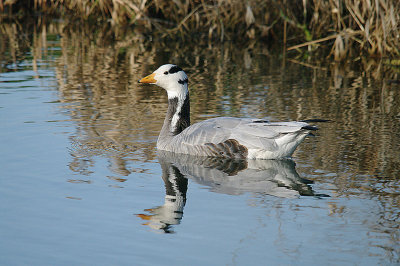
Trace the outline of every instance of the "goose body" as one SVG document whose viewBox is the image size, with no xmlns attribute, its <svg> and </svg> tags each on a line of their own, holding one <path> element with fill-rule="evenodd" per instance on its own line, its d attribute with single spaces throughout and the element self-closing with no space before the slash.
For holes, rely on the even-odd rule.
<svg viewBox="0 0 400 266">
<path fill-rule="evenodd" d="M 294 121 L 290 122 L 270 122 L 266 120 L 247 118 L 221 117 L 210 119 L 190 125 L 190 105 L 187 76 L 183 70 L 175 65 L 167 64 L 161 66 L 150 75 L 140 80 L 140 83 L 154 84 L 166 89 L 168 96 L 168 110 L 157 143 L 157 149 L 177 153 L 205 156 L 257 159 L 278 159 L 290 157 L 297 147 L 312 130 L 318 129 L 305 122 Z"/>
</svg>

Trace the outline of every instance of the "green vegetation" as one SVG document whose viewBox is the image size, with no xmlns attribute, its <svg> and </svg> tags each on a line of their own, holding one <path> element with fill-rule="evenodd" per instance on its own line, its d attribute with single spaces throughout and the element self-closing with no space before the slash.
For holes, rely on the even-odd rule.
<svg viewBox="0 0 400 266">
<path fill-rule="evenodd" d="M 279 43 L 286 46 L 288 50 L 311 51 L 325 47 L 329 48 L 335 60 L 340 61 L 351 55 L 356 56 L 363 54 L 378 56 L 398 56 L 400 52 L 400 1 L 394 0 L 308 0 L 298 1 L 276 0 L 249 0 L 245 1 L 233 0 L 177 0 L 173 1 L 159 0 L 0 0 L 1 20 L 21 20 L 33 15 L 40 19 L 44 17 L 60 18 L 65 21 L 87 21 L 92 24 L 100 25 L 108 24 L 116 31 L 122 28 L 131 27 L 148 37 L 156 38 L 191 39 L 205 39 L 210 42 L 231 40 L 237 42 L 260 42 Z"/>
</svg>

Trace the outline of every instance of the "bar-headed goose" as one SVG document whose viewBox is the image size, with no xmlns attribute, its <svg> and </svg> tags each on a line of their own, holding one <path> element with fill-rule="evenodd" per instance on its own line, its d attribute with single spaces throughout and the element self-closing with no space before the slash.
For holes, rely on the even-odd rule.
<svg viewBox="0 0 400 266">
<path fill-rule="evenodd" d="M 197 155 L 255 159 L 277 159 L 290 157 L 296 148 L 311 131 L 318 129 L 305 122 L 270 122 L 259 119 L 224 117 L 209 119 L 190 126 L 190 106 L 188 86 L 188 77 L 180 67 L 172 64 L 164 64 L 151 74 L 141 79 L 139 83 L 155 84 L 165 89 L 168 95 L 168 110 L 157 143 L 157 149 L 178 153 Z"/>
</svg>

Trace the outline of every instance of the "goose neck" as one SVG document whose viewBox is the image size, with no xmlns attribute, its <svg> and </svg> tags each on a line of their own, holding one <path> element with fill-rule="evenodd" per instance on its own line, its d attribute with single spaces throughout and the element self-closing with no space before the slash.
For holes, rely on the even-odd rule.
<svg viewBox="0 0 400 266">
<path fill-rule="evenodd" d="M 177 135 L 190 125 L 190 103 L 189 94 L 187 93 L 184 98 L 182 97 L 174 97 L 168 98 L 168 108 L 163 127 L 160 133 L 158 142 L 162 141 L 164 142 L 168 142 L 170 138 Z"/>
</svg>

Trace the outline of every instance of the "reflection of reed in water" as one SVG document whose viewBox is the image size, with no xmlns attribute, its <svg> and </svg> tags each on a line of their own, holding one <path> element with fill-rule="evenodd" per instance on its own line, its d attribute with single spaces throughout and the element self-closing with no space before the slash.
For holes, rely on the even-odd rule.
<svg viewBox="0 0 400 266">
<path fill-rule="evenodd" d="M 261 195 L 268 195 L 286 198 L 295 198 L 301 196 L 327 196 L 315 194 L 310 185 L 312 181 L 300 177 L 295 169 L 295 163 L 290 160 L 238 160 L 222 158 L 218 158 L 202 157 L 159 151 L 158 158 L 161 166 L 166 190 L 165 203 L 161 206 L 144 210 L 151 214 L 138 214 L 137 216 L 146 221 L 145 224 L 154 229 L 161 230 L 168 233 L 171 232 L 171 226 L 179 224 L 183 216 L 183 211 L 186 201 L 186 196 L 188 179 L 192 180 L 209 188 L 213 192 L 232 195 L 239 195 L 245 193 L 251 193 Z"/>
<path fill-rule="evenodd" d="M 194 122 L 215 116 L 272 117 L 278 120 L 299 120 L 317 117 L 331 119 L 335 122 L 321 127 L 323 142 L 317 139 L 314 144 L 305 145 L 294 155 L 332 172 L 350 171 L 376 175 L 396 176 L 400 152 L 392 143 L 400 143 L 400 135 L 390 133 L 399 131 L 397 115 L 400 109 L 400 91 L 397 84 L 385 81 L 399 79 L 396 69 L 365 58 L 360 59 L 357 65 L 347 64 L 327 66 L 318 62 L 306 66 L 286 63 L 284 67 L 272 56 L 256 55 L 269 52 L 256 48 L 239 50 L 229 44 L 206 48 L 175 43 L 158 43 L 151 46 L 127 34 L 126 39 L 115 42 L 101 42 L 100 37 L 83 38 L 89 32 L 78 32 L 71 30 L 62 37 L 63 56 L 58 60 L 57 73 L 61 100 L 66 111 L 77 123 L 78 131 L 74 140 L 93 147 L 98 145 L 100 151 L 111 143 L 116 147 L 132 146 L 140 159 L 150 160 L 154 158 L 154 145 L 165 114 L 166 102 L 163 91 L 155 87 L 138 88 L 136 81 L 162 63 L 171 62 L 181 65 L 189 72 L 192 104 L 192 117 Z M 346 186 L 348 179 L 338 179 L 338 186 Z"/>
<path fill-rule="evenodd" d="M 156 42 L 148 43 L 142 40 L 139 35 L 129 32 L 118 35 L 118 41 L 105 29 L 94 30 L 86 25 L 75 28 L 63 23 L 44 24 L 37 27 L 23 27 L 17 24 L 1 23 L 0 28 L 0 55 L 2 71 L 12 71 L 10 64 L 18 67 L 24 59 L 32 60 L 34 65 L 42 59 L 50 56 L 56 60 L 56 76 L 58 84 L 61 111 L 76 125 L 76 130 L 71 137 L 73 148 L 78 147 L 79 152 L 71 152 L 71 170 L 90 174 L 89 168 L 96 160 L 96 156 L 106 156 L 114 166 L 110 168 L 118 174 L 129 175 L 129 160 L 149 161 L 155 158 L 155 142 L 162 123 L 167 105 L 163 90 L 154 87 L 138 88 L 136 81 L 162 63 L 170 62 L 180 64 L 190 74 L 191 104 L 193 122 L 215 116 L 272 117 L 278 120 L 299 120 L 317 117 L 331 119 L 334 123 L 324 125 L 321 129 L 322 141 L 318 137 L 311 142 L 305 142 L 295 156 L 316 168 L 338 173 L 333 181 L 339 191 L 345 193 L 350 186 L 375 193 L 385 202 L 387 197 L 394 199 L 394 194 L 388 190 L 358 182 L 358 173 L 373 177 L 382 177 L 391 182 L 400 174 L 400 150 L 396 144 L 400 142 L 400 120 L 400 91 L 398 83 L 392 81 L 400 80 L 398 68 L 379 60 L 361 57 L 353 64 L 336 64 L 328 65 L 324 62 L 287 62 L 283 64 L 264 47 L 260 48 L 256 46 L 240 49 L 229 43 L 216 46 L 204 47 L 198 45 Z M 59 49 L 56 55 L 54 50 L 45 49 L 55 45 Z"/>
</svg>

